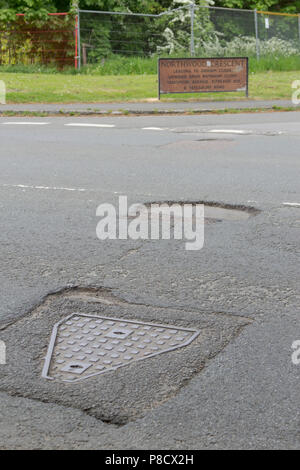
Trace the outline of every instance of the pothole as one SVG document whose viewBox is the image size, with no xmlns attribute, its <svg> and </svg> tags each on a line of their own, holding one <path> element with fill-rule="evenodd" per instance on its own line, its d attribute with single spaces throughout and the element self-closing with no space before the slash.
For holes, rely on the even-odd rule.
<svg viewBox="0 0 300 470">
<path fill-rule="evenodd" d="M 149 220 L 152 215 L 159 216 L 161 221 L 170 220 L 170 226 L 173 227 L 175 223 L 182 220 L 182 216 L 177 216 L 176 211 L 172 211 L 172 206 L 179 206 L 182 208 L 186 205 L 196 206 L 198 204 L 204 204 L 204 210 L 205 224 L 209 224 L 226 221 L 244 221 L 260 213 L 260 210 L 250 206 L 224 204 L 216 202 L 194 201 L 167 201 L 153 202 L 155 201 L 142 204 L 137 204 L 136 207 L 141 218 Z M 194 214 L 188 219 L 194 224 L 196 221 L 196 215 Z M 128 216 L 129 220 L 134 217 Z"/>
<path fill-rule="evenodd" d="M 1 339 L 6 342 L 8 364 L 0 369 L 0 390 L 10 394 L 79 409 L 92 416 L 110 424 L 123 425 L 145 415 L 149 411 L 172 398 L 222 350 L 251 320 L 242 317 L 217 313 L 203 313 L 199 304 L 199 311 L 135 304 L 113 295 L 107 288 L 70 288 L 49 296 L 27 316 L 1 331 Z M 49 377 L 56 380 L 46 380 L 42 375 L 43 368 Z"/>
</svg>

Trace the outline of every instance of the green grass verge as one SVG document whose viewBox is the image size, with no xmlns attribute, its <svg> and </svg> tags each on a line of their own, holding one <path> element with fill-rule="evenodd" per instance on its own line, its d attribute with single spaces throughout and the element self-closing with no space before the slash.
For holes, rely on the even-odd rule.
<svg viewBox="0 0 300 470">
<path fill-rule="evenodd" d="M 146 58 L 140 57 L 130 57 L 114 55 L 114 56 L 104 59 L 100 63 L 82 67 L 80 71 L 76 71 L 73 67 L 64 69 L 63 71 L 59 71 L 54 67 L 49 67 L 38 65 L 22 65 L 0 66 L 0 72 L 15 73 L 40 73 L 55 74 L 74 75 L 78 74 L 91 75 L 155 75 L 157 71 L 157 57 Z M 249 57 L 249 68 L 250 72 L 283 71 L 293 71 L 300 70 L 300 55 L 290 56 L 279 56 L 275 54 L 271 56 L 263 57 L 258 61 L 255 57 Z"/>
<path fill-rule="evenodd" d="M 100 64 L 86 66 L 81 69 L 80 73 L 94 75 L 132 75 L 147 74 L 156 74 L 158 57 L 149 58 L 131 57 L 125 57 L 115 56 L 106 60 L 105 60 Z M 254 57 L 249 57 L 249 71 L 254 73 L 268 71 L 293 71 L 300 70 L 300 55 L 287 57 L 279 56 L 275 56 L 261 57 L 259 61 Z"/>
<path fill-rule="evenodd" d="M 155 100 L 157 96 L 157 75 L 101 76 L 89 75 L 44 74 L 0 73 L 0 79 L 5 82 L 7 90 L 7 103 L 61 103 L 84 102 L 88 103 L 99 102 L 110 102 Z M 266 72 L 262 73 L 251 73 L 249 81 L 249 99 L 291 99 L 292 90 L 291 85 L 294 80 L 300 79 L 300 72 Z M 162 101 L 236 100 L 245 98 L 244 93 L 209 93 L 207 94 L 196 94 L 162 95 Z"/>
<path fill-rule="evenodd" d="M 274 112 L 288 112 L 299 111 L 299 108 L 293 107 L 282 107 L 274 106 L 270 109 L 252 108 L 233 108 L 210 110 L 188 110 L 183 113 L 168 112 L 163 114 L 174 115 L 182 114 L 187 115 L 204 115 L 217 114 L 221 115 L 226 114 L 237 114 L 254 113 L 258 114 Z M 0 117 L 48 117 L 52 116 L 59 117 L 64 117 L 95 116 L 99 117 L 100 114 L 96 112 L 70 112 L 66 111 L 52 112 L 46 112 L 38 111 L 34 112 L 30 111 L 0 111 Z M 142 114 L 137 112 L 131 112 L 124 110 L 120 110 L 121 115 L 125 115 L 134 116 Z M 101 112 L 101 117 L 106 117 L 111 115 L 113 111 L 108 111 L 104 113 Z M 143 115 L 152 115 L 156 113 L 150 112 L 148 113 L 143 113 Z"/>
</svg>

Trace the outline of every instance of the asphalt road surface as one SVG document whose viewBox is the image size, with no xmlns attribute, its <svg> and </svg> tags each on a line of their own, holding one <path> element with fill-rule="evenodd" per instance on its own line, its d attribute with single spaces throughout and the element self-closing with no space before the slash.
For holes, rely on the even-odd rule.
<svg viewBox="0 0 300 470">
<path fill-rule="evenodd" d="M 0 118 L 0 125 L 0 248 L 0 339 L 6 343 L 6 365 L 0 365 L 0 449 L 227 449 L 300 448 L 300 366 L 292 362 L 292 343 L 300 338 L 299 306 L 300 202 L 300 112 L 217 116 L 62 118 Z M 43 362 L 54 324 L 73 312 L 79 312 L 197 329 L 201 332 L 195 342 L 185 348 L 141 361 L 75 384 L 57 383 L 41 378 Z M 118 204 L 119 195 L 127 195 L 129 204 L 168 201 L 214 202 L 224 207 L 256 208 L 248 219 L 219 221 L 205 226 L 205 244 L 201 251 L 186 251 L 184 240 L 98 240 L 96 209 L 102 203 Z"/>
</svg>

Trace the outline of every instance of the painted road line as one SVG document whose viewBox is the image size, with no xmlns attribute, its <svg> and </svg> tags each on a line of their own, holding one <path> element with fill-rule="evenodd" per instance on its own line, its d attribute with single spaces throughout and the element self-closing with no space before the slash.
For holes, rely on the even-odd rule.
<svg viewBox="0 0 300 470">
<path fill-rule="evenodd" d="M 59 187 L 55 187 L 35 185 L 12 184 L 3 184 L 1 185 L 2 187 L 15 188 L 25 189 L 44 190 L 63 191 L 69 191 L 86 192 L 87 190 L 88 189 L 79 188 Z"/>
<path fill-rule="evenodd" d="M 286 206 L 293 207 L 299 207 L 300 209 L 300 203 L 288 202 L 283 202 L 282 204 Z"/>
<path fill-rule="evenodd" d="M 104 124 L 86 123 L 68 123 L 63 125 L 73 127 L 91 127 L 108 128 L 113 128 L 116 126 L 113 124 Z"/>
<path fill-rule="evenodd" d="M 98 190 L 100 189 L 88 188 L 90 189 L 85 188 L 63 187 L 48 186 L 34 185 L 16 184 L 0 183 L 0 188 L 8 188 L 19 189 L 23 191 L 30 190 L 64 191 L 75 192 L 87 192 L 91 193 L 92 192 L 103 193 L 107 194 L 124 195 L 127 191 L 126 190 L 120 191 L 115 191 L 104 189 Z M 152 197 L 152 198 L 157 196 L 157 194 L 149 193 L 129 193 L 135 196 Z M 160 198 L 167 198 L 167 194 L 160 193 Z"/>
<path fill-rule="evenodd" d="M 6 122 L 2 122 L 3 125 L 46 125 L 50 123 L 48 122 L 44 122 L 26 121 L 22 122 L 20 121 L 12 122 L 14 121 L 10 121 Z"/>
<path fill-rule="evenodd" d="M 167 130 L 167 128 L 151 127 L 146 127 L 142 128 L 142 130 L 146 130 L 159 131 Z"/>
<path fill-rule="evenodd" d="M 211 129 L 213 130 L 209 130 L 206 132 L 214 133 L 239 134 L 249 134 L 253 132 L 245 130 L 240 130 L 222 129 Z"/>
</svg>

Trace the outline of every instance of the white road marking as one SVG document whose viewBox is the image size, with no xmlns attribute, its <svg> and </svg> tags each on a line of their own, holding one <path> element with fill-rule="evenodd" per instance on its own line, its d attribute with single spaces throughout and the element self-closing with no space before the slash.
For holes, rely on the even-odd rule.
<svg viewBox="0 0 300 470">
<path fill-rule="evenodd" d="M 285 202 L 281 203 L 286 206 L 295 207 L 299 207 L 300 209 L 300 203 Z"/>
<path fill-rule="evenodd" d="M 68 123 L 63 125 L 73 127 L 91 127 L 108 128 L 113 128 L 116 126 L 113 124 L 104 124 L 86 123 Z"/>
<path fill-rule="evenodd" d="M 130 193 L 126 190 L 120 191 L 116 191 L 101 189 L 102 190 L 90 188 L 92 189 L 81 188 L 59 187 L 55 187 L 35 185 L 13 184 L 0 183 L 0 188 L 6 187 L 7 188 L 13 188 L 20 189 L 24 191 L 27 189 L 32 190 L 47 190 L 60 191 L 83 192 L 89 192 L 111 194 L 121 195 L 128 194 L 132 194 L 135 196 L 152 197 L 157 196 L 157 194 L 149 193 Z M 163 198 L 167 198 L 167 195 L 160 193 L 159 197 Z"/>
<path fill-rule="evenodd" d="M 239 130 L 221 129 L 211 129 L 213 130 L 208 130 L 208 132 L 213 133 L 222 133 L 239 134 L 248 134 L 252 132 L 250 131 L 243 130 Z"/>
<path fill-rule="evenodd" d="M 3 184 L 0 186 L 7 187 L 17 188 L 24 189 L 29 189 L 48 190 L 53 190 L 68 191 L 72 191 L 83 192 L 88 191 L 87 189 L 79 188 L 58 187 L 41 186 L 33 185 L 13 184 Z"/>
<path fill-rule="evenodd" d="M 28 121 L 20 122 L 22 121 L 18 121 L 12 122 L 14 121 L 7 121 L 9 122 L 4 122 L 1 124 L 6 125 L 46 125 L 50 123 L 48 122 L 42 122 Z"/>
<path fill-rule="evenodd" d="M 144 130 L 148 130 L 159 131 L 166 130 L 166 128 L 152 127 L 145 127 L 141 129 Z"/>
</svg>

